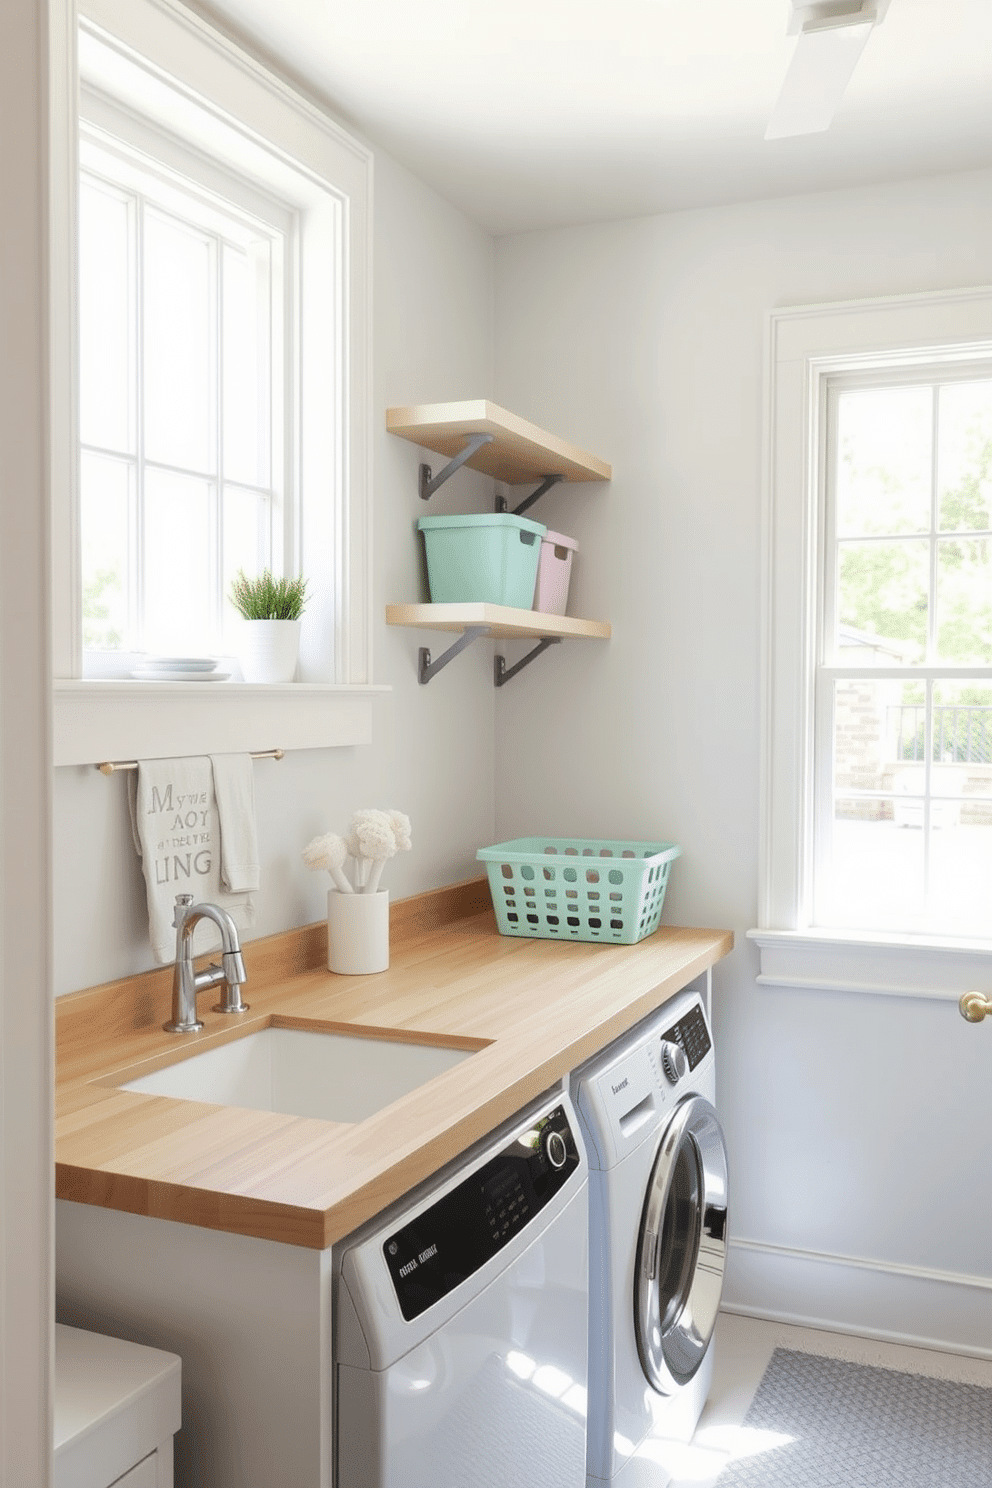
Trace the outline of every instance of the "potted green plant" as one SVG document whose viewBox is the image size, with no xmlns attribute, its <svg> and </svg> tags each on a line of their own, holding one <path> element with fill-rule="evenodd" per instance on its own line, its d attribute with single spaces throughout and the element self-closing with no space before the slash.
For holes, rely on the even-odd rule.
<svg viewBox="0 0 992 1488">
<path fill-rule="evenodd" d="M 267 569 L 257 576 L 249 577 L 241 569 L 232 583 L 229 598 L 244 622 L 241 628 L 239 655 L 244 680 L 248 682 L 278 683 L 294 681 L 298 661 L 301 618 L 305 607 L 307 581 L 302 577 L 276 577 Z"/>
</svg>

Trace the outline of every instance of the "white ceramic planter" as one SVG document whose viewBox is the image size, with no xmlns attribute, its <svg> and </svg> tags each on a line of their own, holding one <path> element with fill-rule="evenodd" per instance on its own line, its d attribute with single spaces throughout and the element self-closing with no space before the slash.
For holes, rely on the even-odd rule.
<svg viewBox="0 0 992 1488">
<path fill-rule="evenodd" d="M 285 683 L 294 681 L 298 660 L 301 622 L 297 620 L 244 620 L 241 625 L 238 644 L 238 653 L 244 680 L 251 683 Z"/>
<path fill-rule="evenodd" d="M 389 965 L 389 896 L 387 890 L 371 894 L 360 893 L 346 894 L 334 889 L 328 891 L 328 969 L 339 974 L 367 974 L 387 970 Z"/>
</svg>

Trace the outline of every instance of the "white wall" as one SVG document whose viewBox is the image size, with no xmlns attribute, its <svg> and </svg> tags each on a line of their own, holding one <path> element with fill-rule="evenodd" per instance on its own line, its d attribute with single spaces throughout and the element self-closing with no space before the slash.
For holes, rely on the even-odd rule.
<svg viewBox="0 0 992 1488">
<path fill-rule="evenodd" d="M 49 861 L 48 637 L 46 304 L 47 214 L 46 188 L 47 6 L 44 0 L 25 0 L 4 17 L 0 65 L 0 423 L 0 1483 L 43 1487 L 49 1480 L 51 1450 L 52 1242 L 52 1132 Z"/>
<path fill-rule="evenodd" d="M 763 339 L 766 311 L 775 306 L 977 284 L 992 279 L 992 172 L 973 174 L 501 239 L 496 251 L 496 400 L 614 463 L 610 486 L 553 491 L 531 514 L 580 540 L 570 609 L 614 624 L 611 642 L 562 645 L 523 672 L 496 701 L 496 797 L 498 838 L 534 833 L 667 838 L 683 844 L 664 911 L 667 921 L 731 927 L 738 947 L 716 974 L 721 1104 L 732 1160 L 732 1233 L 738 1241 L 728 1296 L 735 1304 L 992 1350 L 992 1173 L 982 1135 L 992 1123 L 989 1034 L 965 1025 L 953 1005 L 758 990 L 755 954 L 743 934 L 756 923 L 759 760 L 759 657 Z M 871 1263 L 869 1267 L 812 1259 L 825 1253 Z"/>
<path fill-rule="evenodd" d="M 424 599 L 416 520 L 424 508 L 417 493 L 418 449 L 385 433 L 385 410 L 388 405 L 488 395 L 493 365 L 493 240 L 385 155 L 375 159 L 374 216 L 374 623 L 375 681 L 393 688 L 375 704 L 373 743 L 364 747 L 303 751 L 254 766 L 263 879 L 252 938 L 320 919 L 326 912 L 327 876 L 309 873 L 301 863 L 301 850 L 316 833 L 342 829 L 354 808 L 371 805 L 399 807 L 411 816 L 414 848 L 390 864 L 382 883 L 397 898 L 476 875 L 475 848 L 494 839 L 492 648 L 477 647 L 426 688 L 417 684 L 417 650 L 423 634 L 386 627 L 385 603 Z M 151 966 L 143 881 L 130 836 L 124 775 L 106 778 L 90 767 L 54 771 L 56 989 L 61 994 Z M 480 477 L 461 471 L 430 504 L 433 511 L 472 507 L 481 499 Z"/>
</svg>

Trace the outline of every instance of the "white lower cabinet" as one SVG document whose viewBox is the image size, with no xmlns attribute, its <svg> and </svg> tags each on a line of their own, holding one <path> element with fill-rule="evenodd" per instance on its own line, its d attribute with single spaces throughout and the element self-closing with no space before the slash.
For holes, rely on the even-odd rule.
<svg viewBox="0 0 992 1488">
<path fill-rule="evenodd" d="M 56 1324 L 53 1488 L 174 1488 L 173 1439 L 181 1423 L 181 1360 L 175 1354 L 85 1329 Z"/>
<path fill-rule="evenodd" d="M 181 1357 L 183 1410 L 175 1445 L 175 1483 L 183 1488 L 332 1488 L 332 1436 L 331 1253 L 60 1200 L 56 1205 L 56 1313 L 61 1322 L 144 1339 Z M 72 1488 L 105 1488 L 112 1477 L 99 1484 L 72 1480 Z M 56 1480 L 57 1488 L 69 1488 L 69 1480 Z"/>
</svg>

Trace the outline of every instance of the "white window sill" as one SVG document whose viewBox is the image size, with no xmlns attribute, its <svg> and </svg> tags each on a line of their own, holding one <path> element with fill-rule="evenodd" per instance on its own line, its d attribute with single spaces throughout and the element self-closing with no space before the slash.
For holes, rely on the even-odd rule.
<svg viewBox="0 0 992 1488">
<path fill-rule="evenodd" d="M 747 933 L 760 949 L 759 985 L 955 1002 L 968 990 L 992 991 L 992 942 L 970 941 L 810 929 L 795 931 L 756 929 Z"/>
<path fill-rule="evenodd" d="M 370 742 L 373 701 L 389 687 L 312 684 L 263 685 L 228 682 L 212 684 L 181 682 L 145 683 L 132 680 L 56 680 L 53 699 L 53 757 L 55 766 L 88 765 L 109 761 L 228 752 L 322 748 Z"/>
</svg>

